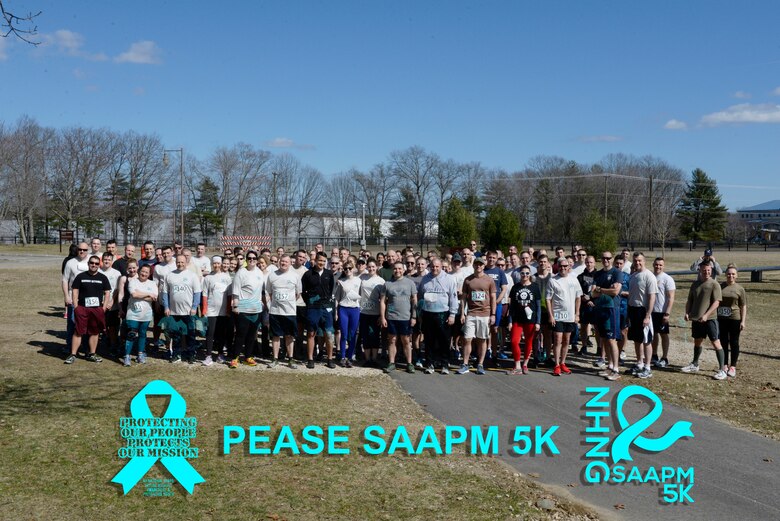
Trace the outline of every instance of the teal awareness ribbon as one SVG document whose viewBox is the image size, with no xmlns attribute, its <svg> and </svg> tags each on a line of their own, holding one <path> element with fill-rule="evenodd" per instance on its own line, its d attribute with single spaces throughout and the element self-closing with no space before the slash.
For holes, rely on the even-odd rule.
<svg viewBox="0 0 780 521">
<path fill-rule="evenodd" d="M 162 464 L 181 485 L 192 495 L 195 484 L 206 481 L 189 463 L 184 457 L 133 457 L 111 481 L 122 485 L 124 494 L 128 493 L 143 477 L 159 459 Z M 186 403 L 183 397 L 167 382 L 160 380 L 155 380 L 150 382 L 132 399 L 130 409 L 132 417 L 139 419 L 150 419 L 154 418 L 147 402 L 147 395 L 169 395 L 171 400 L 162 418 L 184 418 L 186 410 Z"/>
<path fill-rule="evenodd" d="M 629 449 L 632 443 L 642 449 L 652 452 L 660 452 L 668 448 L 679 439 L 685 437 L 694 438 L 691 428 L 692 424 L 686 421 L 677 421 L 662 437 L 652 439 L 639 435 L 654 423 L 662 415 L 663 405 L 660 399 L 651 391 L 641 386 L 632 385 L 624 388 L 619 392 L 616 401 L 616 413 L 621 432 L 614 440 L 612 444 L 612 459 L 615 464 L 622 460 L 632 461 Z M 623 406 L 626 400 L 634 396 L 643 396 L 653 401 L 653 407 L 648 414 L 630 426 L 623 413 Z"/>
</svg>

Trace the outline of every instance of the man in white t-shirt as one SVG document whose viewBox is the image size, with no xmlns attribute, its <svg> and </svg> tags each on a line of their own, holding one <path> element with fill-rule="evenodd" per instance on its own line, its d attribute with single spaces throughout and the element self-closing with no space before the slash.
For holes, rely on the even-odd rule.
<svg viewBox="0 0 780 521">
<path fill-rule="evenodd" d="M 166 275 L 162 284 L 161 296 L 166 316 L 171 317 L 181 331 L 174 332 L 174 349 L 171 360 L 172 364 L 181 362 L 183 355 L 189 363 L 195 363 L 195 345 L 188 345 L 188 335 L 194 329 L 193 318 L 196 314 L 201 298 L 202 287 L 199 277 L 187 268 L 187 258 L 182 254 L 176 257 L 176 269 Z"/>
<path fill-rule="evenodd" d="M 668 353 L 670 344 L 669 327 L 670 314 L 675 301 L 676 285 L 674 279 L 664 271 L 665 267 L 665 262 L 662 257 L 658 257 L 654 260 L 653 269 L 656 278 L 658 289 L 652 314 L 652 321 L 654 332 L 652 343 L 653 347 L 653 354 L 651 359 L 656 367 L 663 368 L 667 367 L 669 363 L 668 358 Z M 659 336 L 662 347 L 662 355 L 659 360 L 658 353 Z"/>
<path fill-rule="evenodd" d="M 297 313 L 297 301 L 301 294 L 301 279 L 297 272 L 291 268 L 292 261 L 289 255 L 283 254 L 279 260 L 279 269 L 268 274 L 265 290 L 269 313 L 269 325 L 272 337 L 272 345 L 273 359 L 269 364 L 269 368 L 277 367 L 281 340 L 284 337 L 289 367 L 295 370 L 294 351 L 295 338 L 298 332 Z"/>
<path fill-rule="evenodd" d="M 75 329 L 74 305 L 72 299 L 72 286 L 76 276 L 88 270 L 89 245 L 85 242 L 81 242 L 78 246 L 77 256 L 69 260 L 65 265 L 61 282 L 67 317 L 67 344 L 65 350 L 69 353 L 71 349 L 72 339 Z"/>
<path fill-rule="evenodd" d="M 158 286 L 158 295 L 162 295 L 163 284 L 166 276 L 176 269 L 176 262 L 173 256 L 173 248 L 169 246 L 162 247 L 162 261 L 154 266 L 153 277 Z M 161 298 L 153 306 L 154 313 L 153 324 L 154 322 L 153 333 L 153 345 L 160 348 L 163 345 L 160 340 L 161 328 L 157 325 L 164 316 L 164 309 Z"/>
<path fill-rule="evenodd" d="M 645 268 L 645 258 L 643 254 L 638 252 L 634 257 L 634 269 L 629 282 L 628 311 L 628 339 L 634 341 L 637 363 L 632 373 L 642 379 L 652 377 L 651 368 L 652 342 L 654 334 L 651 314 L 654 307 L 658 289 L 656 275 Z"/>
<path fill-rule="evenodd" d="M 571 261 L 564 257 L 558 263 L 559 273 L 550 280 L 546 291 L 547 308 L 549 323 L 552 328 L 554 336 L 553 352 L 555 364 L 552 375 L 570 374 L 572 372 L 565 364 L 571 334 L 573 333 L 579 320 L 582 289 L 576 277 L 570 275 L 571 269 Z"/>
<path fill-rule="evenodd" d="M 201 242 L 196 245 L 196 255 L 192 259 L 193 264 L 199 269 L 201 273 L 204 277 L 210 273 L 212 269 L 211 264 L 209 258 L 206 254 L 206 247 L 205 243 Z"/>
</svg>

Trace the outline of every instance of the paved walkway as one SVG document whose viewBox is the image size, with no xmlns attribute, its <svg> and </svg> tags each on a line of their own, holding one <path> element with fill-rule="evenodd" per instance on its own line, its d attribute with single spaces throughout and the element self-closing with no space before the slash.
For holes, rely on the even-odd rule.
<svg viewBox="0 0 780 521">
<path fill-rule="evenodd" d="M 585 394 L 585 387 L 612 387 L 608 400 L 622 387 L 639 381 L 625 377 L 619 383 L 611 383 L 590 373 L 580 372 L 556 378 L 548 372 L 532 372 L 527 376 L 512 376 L 494 370 L 485 375 L 425 375 L 420 372 L 412 375 L 397 370 L 393 375 L 402 387 L 431 414 L 449 425 L 498 425 L 500 429 L 500 457 L 524 475 L 536 477 L 539 482 L 557 487 L 559 491 L 593 507 L 605 517 L 635 520 L 654 520 L 665 517 L 684 520 L 704 519 L 780 520 L 780 443 L 730 426 L 722 422 L 665 403 L 660 420 L 643 432 L 649 438 L 658 438 L 678 420 L 691 421 L 694 438 L 682 439 L 663 452 L 650 454 L 631 445 L 632 462 L 623 462 L 627 467 L 635 465 L 641 469 L 651 466 L 695 467 L 695 481 L 690 493 L 694 500 L 694 504 L 670 505 L 662 502 L 659 484 L 590 485 L 584 481 L 585 454 L 592 445 L 584 443 L 584 430 L 590 423 L 584 415 L 584 405 L 591 396 Z M 552 438 L 560 451 L 560 455 L 518 456 L 509 453 L 511 435 L 516 425 L 560 426 Z M 633 397 L 625 403 L 624 412 L 629 422 L 642 419 L 650 408 L 649 403 Z M 610 431 L 615 433 L 611 421 L 607 421 Z"/>
</svg>

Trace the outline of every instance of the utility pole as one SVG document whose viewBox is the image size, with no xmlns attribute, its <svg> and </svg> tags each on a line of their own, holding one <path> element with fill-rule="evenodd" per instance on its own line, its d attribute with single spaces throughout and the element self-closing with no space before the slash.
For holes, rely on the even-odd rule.
<svg viewBox="0 0 780 521">
<path fill-rule="evenodd" d="M 181 244 L 184 245 L 184 208 L 183 204 L 184 200 L 184 180 L 183 157 L 183 148 L 177 149 L 164 149 L 163 164 L 167 167 L 170 162 L 168 152 L 178 152 L 180 156 L 179 202 L 180 212 L 180 236 Z M 172 227 L 173 229 L 174 243 L 175 241 L 176 215 L 175 206 L 174 204 L 173 226 Z"/>
<path fill-rule="evenodd" d="M 364 250 L 366 247 L 366 229 L 365 231 L 366 224 L 365 213 L 366 207 L 366 203 L 362 203 L 362 235 L 361 246 Z"/>
<path fill-rule="evenodd" d="M 607 183 L 608 179 L 608 174 L 605 174 L 604 177 L 604 226 L 606 227 L 607 223 L 608 201 Z"/>
<path fill-rule="evenodd" d="M 278 172 L 272 172 L 273 179 L 272 192 L 273 208 L 272 219 L 273 237 L 273 241 L 276 241 L 277 230 L 276 209 L 277 204 L 276 199 L 276 185 Z"/>
<path fill-rule="evenodd" d="M 654 237 L 653 218 L 654 213 L 653 210 L 653 178 L 652 174 L 649 178 L 649 249 L 653 251 L 653 235 Z"/>
</svg>

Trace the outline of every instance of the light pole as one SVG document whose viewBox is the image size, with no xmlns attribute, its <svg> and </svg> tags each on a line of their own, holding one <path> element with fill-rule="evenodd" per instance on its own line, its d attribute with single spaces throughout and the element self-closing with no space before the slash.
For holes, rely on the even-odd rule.
<svg viewBox="0 0 780 521">
<path fill-rule="evenodd" d="M 276 187 L 277 187 L 276 183 L 278 172 L 272 172 L 273 180 L 272 190 L 273 206 L 272 220 L 273 234 L 272 243 L 276 243 L 277 241 L 276 237 L 277 233 L 276 204 Z"/>
<path fill-rule="evenodd" d="M 183 158 L 183 148 L 177 149 L 164 149 L 163 164 L 167 167 L 170 162 L 168 154 L 170 152 L 178 152 L 180 156 L 180 183 L 179 192 L 180 218 L 180 240 L 182 245 L 184 245 L 184 210 L 183 203 L 184 199 L 183 195 L 184 181 Z M 173 227 L 175 231 L 175 211 L 174 214 L 174 222 Z"/>
</svg>

